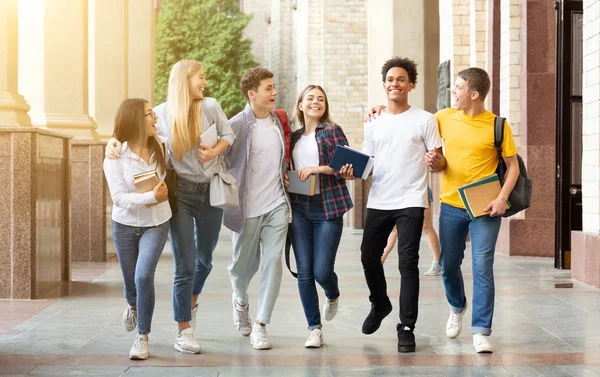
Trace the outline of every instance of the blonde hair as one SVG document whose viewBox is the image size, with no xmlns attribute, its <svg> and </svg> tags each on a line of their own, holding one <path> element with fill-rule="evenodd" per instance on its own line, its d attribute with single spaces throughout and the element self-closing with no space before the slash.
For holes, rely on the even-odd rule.
<svg viewBox="0 0 600 377">
<path fill-rule="evenodd" d="M 202 117 L 202 100 L 195 100 L 190 97 L 189 91 L 188 78 L 197 73 L 202 67 L 201 63 L 191 60 L 181 60 L 172 67 L 168 83 L 167 104 L 169 119 L 169 125 L 172 131 L 172 151 L 175 158 L 182 161 L 185 152 L 191 149 L 199 142 Z"/>
</svg>

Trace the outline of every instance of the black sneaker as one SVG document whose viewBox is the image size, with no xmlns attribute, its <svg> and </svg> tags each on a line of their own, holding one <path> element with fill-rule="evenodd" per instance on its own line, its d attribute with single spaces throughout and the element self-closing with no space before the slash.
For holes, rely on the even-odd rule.
<svg viewBox="0 0 600 377">
<path fill-rule="evenodd" d="M 400 324 L 397 325 L 398 347 L 398 352 L 402 353 L 415 352 L 416 347 L 415 338 L 413 331 L 410 327 Z"/>
<path fill-rule="evenodd" d="M 366 318 L 363 324 L 362 329 L 363 334 L 371 334 L 378 330 L 380 326 L 382 321 L 392 310 L 392 304 L 388 301 L 387 305 L 378 307 L 372 304 L 371 310 L 369 314 Z"/>
</svg>

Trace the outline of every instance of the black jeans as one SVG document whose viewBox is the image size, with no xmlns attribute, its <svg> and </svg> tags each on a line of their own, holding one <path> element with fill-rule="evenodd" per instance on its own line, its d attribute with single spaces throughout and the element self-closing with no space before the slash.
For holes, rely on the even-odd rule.
<svg viewBox="0 0 600 377">
<path fill-rule="evenodd" d="M 414 328 L 418 317 L 419 272 L 418 266 L 420 241 L 424 217 L 424 208 L 416 207 L 397 210 L 387 210 L 367 209 L 367 214 L 361 249 L 361 259 L 366 279 L 370 292 L 369 300 L 375 307 L 384 306 L 388 303 L 387 286 L 381 259 L 388 237 L 394 226 L 397 227 L 398 236 L 399 270 L 401 275 L 400 298 L 400 318 L 401 324 Z"/>
</svg>

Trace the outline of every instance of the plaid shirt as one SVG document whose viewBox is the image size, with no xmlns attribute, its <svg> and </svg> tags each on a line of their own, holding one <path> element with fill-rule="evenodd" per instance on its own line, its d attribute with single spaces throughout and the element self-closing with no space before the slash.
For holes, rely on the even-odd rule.
<svg viewBox="0 0 600 377">
<path fill-rule="evenodd" d="M 333 170 L 333 175 L 320 174 L 320 189 L 323 208 L 326 220 L 332 219 L 341 216 L 352 208 L 353 205 L 345 180 L 337 170 Z M 319 152 L 319 166 L 328 166 L 336 148 L 336 145 L 348 145 L 347 139 L 341 127 L 335 124 L 323 123 L 318 125 L 315 134 L 316 139 Z M 300 138 L 305 128 L 301 128 L 290 135 L 290 151 L 293 151 L 296 143 Z"/>
</svg>

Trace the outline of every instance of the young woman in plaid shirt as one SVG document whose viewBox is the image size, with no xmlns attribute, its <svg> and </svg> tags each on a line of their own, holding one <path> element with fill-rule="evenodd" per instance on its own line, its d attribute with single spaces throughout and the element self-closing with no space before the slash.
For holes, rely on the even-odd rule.
<svg viewBox="0 0 600 377">
<path fill-rule="evenodd" d="M 341 127 L 331 122 L 326 92 L 319 86 L 310 84 L 299 95 L 295 112 L 295 120 L 301 127 L 291 135 L 292 169 L 299 171 L 300 180 L 305 181 L 311 175 L 319 174 L 320 194 L 309 196 L 291 194 L 292 204 L 292 220 L 290 235 L 298 271 L 298 284 L 301 300 L 311 334 L 305 343 L 306 348 L 317 348 L 323 346 L 323 335 L 318 296 L 315 281 L 324 289 L 327 299 L 323 310 L 325 319 L 330 322 L 338 311 L 339 296 L 338 279 L 333 267 L 343 228 L 343 216 L 353 205 L 344 179 L 338 171 L 332 169 L 328 166 L 337 145 L 349 145 Z"/>
</svg>

